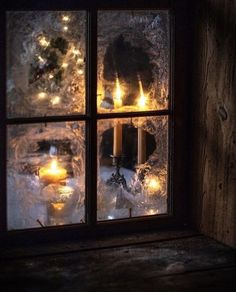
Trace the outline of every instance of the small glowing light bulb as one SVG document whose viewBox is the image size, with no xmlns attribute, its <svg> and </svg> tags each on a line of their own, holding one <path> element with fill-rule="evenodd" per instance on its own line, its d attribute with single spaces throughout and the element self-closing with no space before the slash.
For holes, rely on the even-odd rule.
<svg viewBox="0 0 236 292">
<path fill-rule="evenodd" d="M 48 42 L 45 36 L 41 36 L 40 38 L 39 36 L 39 43 L 41 46 L 46 47 L 49 45 L 49 40 Z"/>
<path fill-rule="evenodd" d="M 154 194 L 161 189 L 161 184 L 159 178 L 156 176 L 152 175 L 147 177 L 146 176 L 145 183 L 146 187 L 148 191 L 150 194 Z"/>
<path fill-rule="evenodd" d="M 55 78 L 54 77 L 54 75 L 53 74 L 49 74 L 49 79 Z"/>
<path fill-rule="evenodd" d="M 83 70 L 81 69 L 79 69 L 78 72 L 79 75 L 82 75 L 83 74 Z"/>
<path fill-rule="evenodd" d="M 67 68 L 68 67 L 68 63 L 63 63 L 62 66 L 63 68 Z"/>
<path fill-rule="evenodd" d="M 75 49 L 74 48 L 73 53 L 75 56 L 80 54 L 80 50 L 79 49 Z"/>
<path fill-rule="evenodd" d="M 63 29 L 66 33 L 68 30 L 68 26 L 64 26 Z"/>
<path fill-rule="evenodd" d="M 69 16 L 67 15 L 63 15 L 62 17 L 62 21 L 67 22 L 71 21 L 70 20 Z"/>
<path fill-rule="evenodd" d="M 61 99 L 59 96 L 54 96 L 51 100 L 52 105 L 56 105 L 60 103 Z"/>
<path fill-rule="evenodd" d="M 41 92 L 39 93 L 38 94 L 38 99 L 42 99 L 46 98 L 47 94 L 45 92 Z"/>
<path fill-rule="evenodd" d="M 76 61 L 77 64 L 82 63 L 83 63 L 83 59 L 82 58 L 78 58 L 77 63 Z"/>
<path fill-rule="evenodd" d="M 40 63 L 44 64 L 46 61 L 40 56 L 38 56 L 38 59 Z"/>
</svg>

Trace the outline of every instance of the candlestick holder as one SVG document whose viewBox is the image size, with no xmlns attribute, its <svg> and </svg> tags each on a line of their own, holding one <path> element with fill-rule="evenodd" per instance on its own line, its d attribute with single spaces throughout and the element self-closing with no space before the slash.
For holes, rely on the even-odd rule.
<svg viewBox="0 0 236 292">
<path fill-rule="evenodd" d="M 117 186 L 122 185 L 124 189 L 128 191 L 128 187 L 125 178 L 123 174 L 120 174 L 120 169 L 122 164 L 122 160 L 124 156 L 121 155 L 119 156 L 110 155 L 110 156 L 112 159 L 112 165 L 115 166 L 115 173 L 112 173 L 111 177 L 107 180 L 107 184 L 110 185 L 115 185 Z"/>
</svg>

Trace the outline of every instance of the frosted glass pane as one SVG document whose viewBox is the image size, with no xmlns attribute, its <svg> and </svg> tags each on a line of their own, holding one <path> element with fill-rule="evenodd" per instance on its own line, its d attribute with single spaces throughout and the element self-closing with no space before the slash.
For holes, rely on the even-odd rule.
<svg viewBox="0 0 236 292">
<path fill-rule="evenodd" d="M 133 217 L 154 215 L 167 213 L 167 196 L 168 174 L 168 116 L 150 117 L 100 120 L 98 123 L 98 192 L 97 196 L 98 206 L 97 216 L 98 220 L 108 220 Z"/>
<path fill-rule="evenodd" d="M 80 223 L 85 222 L 84 206 L 85 194 L 85 150 L 84 137 L 85 135 L 84 122 L 62 122 L 58 123 L 39 124 L 19 125 L 12 125 L 8 126 L 8 145 L 7 180 L 7 204 L 8 230 L 31 228 L 46 226 Z"/>
<path fill-rule="evenodd" d="M 168 11 L 103 11 L 98 13 L 98 63 L 97 106 L 99 112 L 120 112 L 143 111 L 164 109 L 168 108 L 169 77 L 169 16 Z"/>
<path fill-rule="evenodd" d="M 85 61 L 86 55 L 85 42 L 86 12 L 59 12 L 32 11 L 28 12 L 7 12 L 7 111 L 9 117 L 20 117 L 43 116 L 73 114 L 81 114 L 85 112 Z"/>
</svg>

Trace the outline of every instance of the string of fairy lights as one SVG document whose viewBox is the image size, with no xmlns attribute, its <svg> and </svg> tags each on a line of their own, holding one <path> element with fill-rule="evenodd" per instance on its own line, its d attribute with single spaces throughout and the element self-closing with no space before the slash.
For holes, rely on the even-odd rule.
<svg viewBox="0 0 236 292">
<path fill-rule="evenodd" d="M 71 41 L 71 32 L 70 25 L 71 19 L 70 15 L 64 14 L 60 18 L 61 33 L 57 37 L 52 38 L 45 32 L 40 33 L 36 38 L 36 53 L 32 62 L 31 63 L 29 78 L 29 84 L 38 89 L 37 93 L 33 95 L 33 101 L 38 102 L 47 102 L 52 108 L 60 105 L 63 101 L 66 102 L 65 98 L 67 97 L 72 102 L 78 101 L 82 97 L 80 84 L 84 79 L 84 59 L 81 47 L 79 42 Z M 74 110 L 80 111 L 75 106 Z M 80 105 L 82 109 L 81 102 Z"/>
</svg>

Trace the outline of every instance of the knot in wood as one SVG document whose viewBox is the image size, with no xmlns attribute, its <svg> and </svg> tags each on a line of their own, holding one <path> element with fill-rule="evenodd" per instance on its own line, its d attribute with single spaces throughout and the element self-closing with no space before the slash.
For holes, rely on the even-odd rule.
<svg viewBox="0 0 236 292">
<path fill-rule="evenodd" d="M 222 121 L 223 121 L 227 120 L 228 116 L 227 112 L 224 106 L 219 106 L 218 113 Z"/>
</svg>

